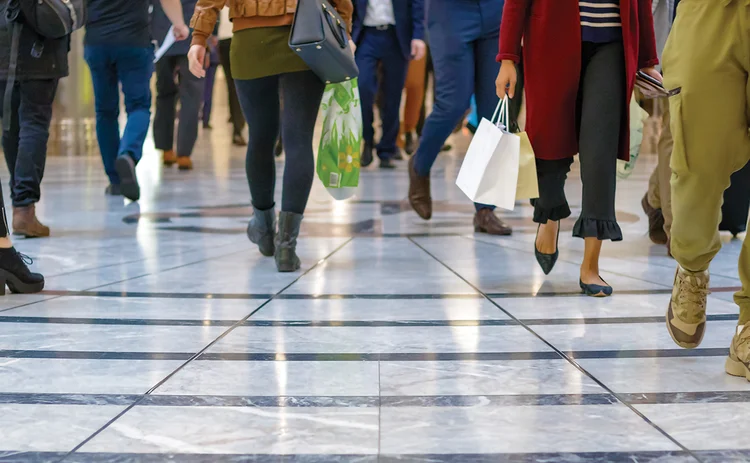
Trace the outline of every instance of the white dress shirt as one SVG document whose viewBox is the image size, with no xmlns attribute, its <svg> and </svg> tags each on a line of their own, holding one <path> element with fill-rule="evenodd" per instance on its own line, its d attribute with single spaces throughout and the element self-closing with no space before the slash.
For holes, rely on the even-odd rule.
<svg viewBox="0 0 750 463">
<path fill-rule="evenodd" d="M 368 0 L 368 4 L 364 21 L 364 25 L 367 27 L 374 27 L 392 25 L 396 26 L 396 23 L 392 0 Z"/>
</svg>

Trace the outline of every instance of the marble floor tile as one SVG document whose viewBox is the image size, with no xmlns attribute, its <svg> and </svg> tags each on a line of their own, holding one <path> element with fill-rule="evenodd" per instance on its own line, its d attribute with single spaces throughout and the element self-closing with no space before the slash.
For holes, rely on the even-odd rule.
<svg viewBox="0 0 750 463">
<path fill-rule="evenodd" d="M 511 407 L 427 408 L 383 408 L 381 412 L 381 451 L 386 454 L 465 453 L 587 452 L 594 451 L 676 450 L 677 446 L 627 408 L 619 405 L 587 405 L 581 406 Z"/>
<path fill-rule="evenodd" d="M 577 325 L 561 325 L 535 326 L 533 330 L 550 342 L 559 349 L 565 351 L 620 350 L 679 349 L 670 336 L 663 321 L 653 323 L 621 324 Z M 717 321 L 708 324 L 705 336 L 701 348 L 728 348 L 737 325 L 737 321 Z"/>
<path fill-rule="evenodd" d="M 30 405 L 0 404 L 0 450 L 5 451 L 29 451 L 68 452 L 81 442 L 87 438 L 122 411 L 125 407 L 119 406 L 50 405 Z"/>
<path fill-rule="evenodd" d="M 750 411 L 750 403 L 697 403 L 695 404 L 665 404 L 639 405 L 635 407 L 651 420 L 691 450 L 727 450 L 750 449 L 750 441 L 747 437 L 750 433 L 750 422 L 747 418 Z"/>
<path fill-rule="evenodd" d="M 738 378 L 725 374 L 724 367 L 726 357 L 719 356 L 715 357 L 690 357 L 594 359 L 579 359 L 578 363 L 613 391 L 623 393 L 653 393 L 729 391 L 750 391 L 750 383 L 743 378 Z"/>
<path fill-rule="evenodd" d="M 179 367 L 183 361 L 150 360 L 65 359 L 0 358 L 0 393 L 63 394 L 143 394 Z"/>
<path fill-rule="evenodd" d="M 0 313 L 0 317 L 15 317 L 93 319 L 167 320 L 213 320 L 238 321 L 252 312 L 267 299 L 248 299 L 234 300 L 207 298 L 180 298 L 178 293 L 174 297 L 154 298 L 132 297 L 111 297 L 65 296 Z"/>
<path fill-rule="evenodd" d="M 378 362 L 289 362 L 283 361 L 251 362 L 193 361 L 155 391 L 155 394 L 172 395 L 271 396 L 378 396 L 379 392 Z"/>
<path fill-rule="evenodd" d="M 311 300 L 275 299 L 253 316 L 253 320 L 304 320 L 327 321 L 444 321 L 467 320 L 507 320 L 509 317 L 485 299 L 480 297 L 456 298 L 402 299 L 395 295 L 393 299 L 318 299 Z"/>
<path fill-rule="evenodd" d="M 375 454 L 378 450 L 378 410 L 374 408 L 303 408 L 209 407 L 136 407 L 114 423 L 83 447 L 81 452 L 178 453 L 218 454 Z"/>
<path fill-rule="evenodd" d="M 381 362 L 380 371 L 381 396 L 392 396 L 485 395 L 546 394 L 598 394 L 605 391 L 565 360 L 513 360 L 509 361 L 385 362 Z"/>
<path fill-rule="evenodd" d="M 405 353 L 502 352 L 549 352 L 550 348 L 527 332 L 524 328 L 517 326 L 439 327 L 415 327 L 406 326 L 369 328 L 359 327 L 239 327 L 209 349 L 207 353 L 236 352 L 279 353 Z"/>
<path fill-rule="evenodd" d="M 197 352 L 221 335 L 228 328 L 224 327 L 186 327 L 94 325 L 0 323 L 0 350 L 67 351 L 139 352 Z"/>
</svg>

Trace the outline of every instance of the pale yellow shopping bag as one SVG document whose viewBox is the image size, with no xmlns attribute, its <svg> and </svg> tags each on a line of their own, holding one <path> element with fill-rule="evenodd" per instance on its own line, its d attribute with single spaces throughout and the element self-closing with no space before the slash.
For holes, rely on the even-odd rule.
<svg viewBox="0 0 750 463">
<path fill-rule="evenodd" d="M 521 132 L 515 135 L 520 136 L 519 170 L 516 194 L 516 200 L 535 199 L 539 197 L 538 179 L 537 175 L 535 155 L 530 141 L 526 132 Z"/>
</svg>

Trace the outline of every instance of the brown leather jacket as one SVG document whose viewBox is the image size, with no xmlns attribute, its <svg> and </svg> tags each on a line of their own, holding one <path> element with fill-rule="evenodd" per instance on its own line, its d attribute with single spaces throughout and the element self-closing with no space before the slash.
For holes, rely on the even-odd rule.
<svg viewBox="0 0 750 463">
<path fill-rule="evenodd" d="M 206 45 L 207 40 L 214 30 L 220 10 L 226 6 L 231 10 L 229 15 L 233 25 L 233 32 L 251 28 L 262 27 L 284 26 L 292 24 L 297 5 L 297 0 L 198 0 L 190 25 L 194 29 L 193 33 L 192 44 Z M 353 8 L 351 0 L 329 0 L 332 5 L 338 12 L 351 30 L 351 23 Z"/>
</svg>

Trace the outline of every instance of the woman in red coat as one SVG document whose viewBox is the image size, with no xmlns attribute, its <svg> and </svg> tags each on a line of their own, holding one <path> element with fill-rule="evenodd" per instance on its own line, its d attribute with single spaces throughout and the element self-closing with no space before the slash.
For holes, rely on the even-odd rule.
<svg viewBox="0 0 750 463">
<path fill-rule="evenodd" d="M 575 225 L 573 235 L 585 239 L 585 252 L 580 275 L 580 285 L 585 294 L 596 296 L 610 296 L 613 289 L 599 277 L 599 256 L 603 240 L 621 241 L 622 233 L 615 217 L 615 188 L 617 158 L 629 159 L 629 103 L 638 69 L 660 80 L 661 76 L 653 67 L 658 64 L 650 0 L 506 0 L 501 28 L 499 61 L 503 62 L 497 81 L 498 96 L 512 96 L 516 78 L 515 64 L 520 60 L 522 40 L 527 108 L 527 131 L 536 155 L 540 197 L 534 201 L 534 221 L 540 224 L 535 245 L 537 260 L 547 275 L 552 269 L 558 257 L 559 221 L 572 215 L 563 190 L 575 154 L 580 154 L 583 195 L 581 215 Z"/>
</svg>

